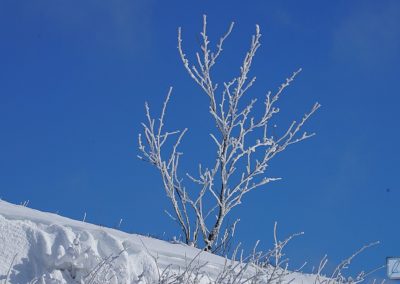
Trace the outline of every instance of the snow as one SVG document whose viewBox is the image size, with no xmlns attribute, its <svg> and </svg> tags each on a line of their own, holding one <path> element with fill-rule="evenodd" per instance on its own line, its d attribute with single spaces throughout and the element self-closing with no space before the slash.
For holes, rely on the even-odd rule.
<svg viewBox="0 0 400 284">
<path fill-rule="evenodd" d="M 130 234 L 120 231 L 66 218 L 55 214 L 42 212 L 22 206 L 0 201 L 0 283 L 159 283 L 159 273 L 169 268 L 174 271 L 185 269 L 193 258 L 198 266 L 202 266 L 202 271 L 210 278 L 204 278 L 200 283 L 208 283 L 220 273 L 226 263 L 226 259 L 183 244 L 177 244 L 134 234 Z M 298 274 L 293 283 L 311 283 L 316 278 L 311 275 Z"/>
</svg>

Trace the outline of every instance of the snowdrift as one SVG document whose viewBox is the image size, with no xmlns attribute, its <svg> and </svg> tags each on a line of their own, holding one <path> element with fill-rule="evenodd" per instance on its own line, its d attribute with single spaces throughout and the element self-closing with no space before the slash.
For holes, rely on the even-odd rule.
<svg viewBox="0 0 400 284">
<path fill-rule="evenodd" d="M 116 230 L 70 219 L 54 214 L 42 212 L 25 207 L 0 201 L 0 283 L 127 283 L 160 283 L 160 276 L 163 272 L 184 271 L 190 265 L 200 270 L 203 277 L 199 278 L 196 283 L 209 283 L 219 275 L 226 265 L 227 259 L 181 244 L 174 244 L 140 235 L 130 234 Z M 293 283 L 313 283 L 316 278 L 311 275 L 297 274 Z"/>
</svg>

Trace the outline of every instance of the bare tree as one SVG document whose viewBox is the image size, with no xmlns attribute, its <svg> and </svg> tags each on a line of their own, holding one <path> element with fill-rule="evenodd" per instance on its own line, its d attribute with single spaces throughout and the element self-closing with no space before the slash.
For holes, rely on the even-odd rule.
<svg viewBox="0 0 400 284">
<path fill-rule="evenodd" d="M 238 219 L 224 229 L 224 221 L 233 208 L 240 204 L 245 194 L 272 181 L 281 179 L 265 175 L 271 159 L 291 145 L 302 141 L 314 135 L 301 131 L 302 127 L 321 105 L 317 103 L 298 122 L 294 121 L 288 126 L 281 136 L 276 137 L 270 132 L 271 119 L 280 111 L 276 104 L 283 92 L 301 71 L 300 69 L 293 73 L 274 93 L 268 92 L 265 97 L 264 110 L 261 116 L 256 119 L 252 111 L 257 99 L 253 98 L 247 103 L 242 100 L 247 92 L 255 83 L 256 77 L 248 77 L 255 56 L 260 44 L 261 33 L 258 24 L 251 40 L 250 48 L 245 56 L 237 76 L 222 84 L 222 88 L 218 90 L 218 84 L 214 83 L 211 71 L 222 52 L 224 42 L 232 32 L 234 23 L 230 25 L 226 34 L 220 38 L 215 50 L 211 50 L 207 30 L 207 19 L 204 15 L 200 51 L 195 53 L 196 63 L 192 65 L 183 50 L 181 28 L 178 29 L 178 50 L 184 66 L 189 75 L 209 98 L 209 112 L 215 121 L 216 128 L 210 135 L 216 146 L 216 154 L 215 163 L 210 167 L 205 168 L 199 165 L 199 172 L 196 177 L 190 174 L 185 174 L 199 189 L 188 192 L 179 173 L 179 161 L 182 154 L 178 148 L 187 129 L 169 132 L 164 130 L 164 122 L 167 106 L 173 89 L 170 88 L 162 109 L 161 115 L 157 121 L 151 116 L 149 107 L 146 102 L 146 111 L 147 123 L 142 123 L 145 136 L 139 135 L 139 149 L 142 154 L 139 158 L 149 162 L 159 170 L 165 191 L 172 204 L 173 214 L 168 213 L 180 226 L 186 243 L 200 246 L 199 239 L 203 241 L 205 251 L 214 251 L 220 247 L 217 242 L 224 243 L 234 232 Z M 166 146 L 173 144 L 171 150 Z M 225 230 L 220 238 L 221 230 Z M 213 220 L 210 216 L 217 216 Z M 171 140 L 174 135 L 176 140 Z"/>
</svg>

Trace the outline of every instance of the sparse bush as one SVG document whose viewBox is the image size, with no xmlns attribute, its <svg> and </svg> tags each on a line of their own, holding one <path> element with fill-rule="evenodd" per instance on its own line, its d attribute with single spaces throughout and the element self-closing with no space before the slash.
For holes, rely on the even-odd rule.
<svg viewBox="0 0 400 284">
<path fill-rule="evenodd" d="M 321 260 L 316 271 L 312 274 L 307 274 L 302 271 L 306 263 L 297 269 L 289 268 L 289 258 L 286 257 L 284 250 L 288 243 L 294 238 L 303 234 L 302 232 L 291 235 L 282 241 L 277 238 L 277 223 L 275 223 L 274 230 L 274 241 L 273 248 L 265 252 L 257 250 L 258 241 L 249 256 L 243 258 L 243 251 L 239 252 L 240 245 L 237 246 L 231 258 L 226 258 L 224 265 L 215 271 L 213 275 L 209 274 L 210 270 L 207 262 L 200 261 L 201 251 L 193 258 L 186 261 L 186 265 L 182 267 L 174 267 L 172 264 L 162 269 L 158 263 L 158 258 L 153 257 L 159 269 L 159 284 L 184 284 L 182 283 L 197 284 L 203 283 L 212 284 L 245 284 L 300 283 L 329 284 L 352 284 L 365 282 L 370 275 L 385 266 L 379 267 L 368 272 L 362 271 L 354 276 L 345 276 L 345 270 L 348 269 L 353 259 L 367 249 L 378 244 L 380 242 L 374 242 L 364 246 L 338 264 L 331 273 L 325 272 L 325 270 L 328 259 L 326 255 Z M 374 279 L 372 283 L 377 283 Z"/>
<path fill-rule="evenodd" d="M 211 50 L 210 43 L 207 33 L 207 23 L 205 15 L 201 35 L 201 49 L 195 56 L 197 64 L 191 65 L 182 47 L 181 29 L 178 30 L 178 50 L 184 66 L 192 79 L 198 84 L 209 100 L 209 112 L 217 128 L 209 134 L 216 146 L 215 163 L 209 167 L 203 167 L 200 163 L 197 177 L 190 174 L 185 175 L 198 189 L 187 190 L 179 171 L 179 161 L 182 155 L 178 148 L 187 129 L 169 132 L 164 130 L 164 121 L 167 107 L 172 91 L 171 87 L 164 103 L 160 117 L 157 121 L 151 116 L 148 104 L 145 105 L 147 122 L 143 123 L 144 135 L 139 135 L 139 149 L 141 153 L 140 159 L 145 160 L 159 170 L 165 191 L 172 205 L 173 211 L 169 216 L 179 224 L 186 243 L 213 252 L 224 246 L 225 242 L 234 234 L 238 219 L 229 226 L 224 226 L 227 215 L 242 202 L 242 198 L 245 194 L 280 178 L 266 177 L 266 171 L 272 158 L 283 151 L 290 145 L 300 142 L 314 135 L 301 130 L 304 125 L 321 105 L 316 102 L 311 109 L 299 122 L 293 121 L 281 136 L 274 136 L 270 130 L 272 118 L 280 111 L 276 104 L 283 92 L 299 73 L 301 69 L 293 73 L 278 89 L 275 93 L 267 92 L 264 103 L 266 107 L 257 119 L 252 110 L 258 100 L 254 98 L 245 103 L 243 99 L 257 78 L 249 76 L 254 57 L 260 45 L 261 32 L 257 25 L 255 33 L 252 37 L 250 47 L 245 56 L 238 75 L 229 81 L 222 84 L 222 89 L 213 81 L 212 70 L 222 52 L 224 42 L 232 32 L 234 24 L 231 24 L 226 34 L 220 38 L 215 50 Z M 174 144 L 171 149 L 165 149 L 170 143 Z M 172 136 L 176 137 L 175 142 L 171 141 Z"/>
</svg>

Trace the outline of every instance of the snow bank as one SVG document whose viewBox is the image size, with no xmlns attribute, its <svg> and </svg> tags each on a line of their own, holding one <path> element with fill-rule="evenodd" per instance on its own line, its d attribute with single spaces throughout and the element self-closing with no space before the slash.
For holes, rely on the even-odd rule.
<svg viewBox="0 0 400 284">
<path fill-rule="evenodd" d="M 184 269 L 190 260 L 196 259 L 196 265 L 204 265 L 203 270 L 211 277 L 216 276 L 221 270 L 226 262 L 224 258 L 205 252 L 199 254 L 199 250 L 182 244 L 173 244 L 163 241 L 94 225 L 65 218 L 55 214 L 41 212 L 29 208 L 0 201 L 0 283 L 122 283 L 158 283 L 159 273 L 168 267 Z M 311 282 L 313 277 L 300 274 L 297 283 Z M 210 282 L 203 279 L 204 283 Z"/>
<path fill-rule="evenodd" d="M 169 265 L 184 267 L 187 260 L 195 258 L 198 254 L 198 250 L 181 244 L 173 244 L 159 240 L 123 232 L 65 218 L 55 214 L 41 212 L 29 208 L 0 201 L 0 280 L 7 278 L 8 270 L 12 265 L 12 270 L 9 276 L 9 283 L 28 283 L 33 280 L 39 283 L 61 283 L 92 282 L 101 283 L 99 279 L 107 279 L 111 283 L 156 283 L 158 278 L 158 269 L 163 269 Z M 200 262 L 213 262 L 209 266 L 215 269 L 215 265 L 223 265 L 225 259 L 204 252 L 198 258 Z"/>
</svg>

